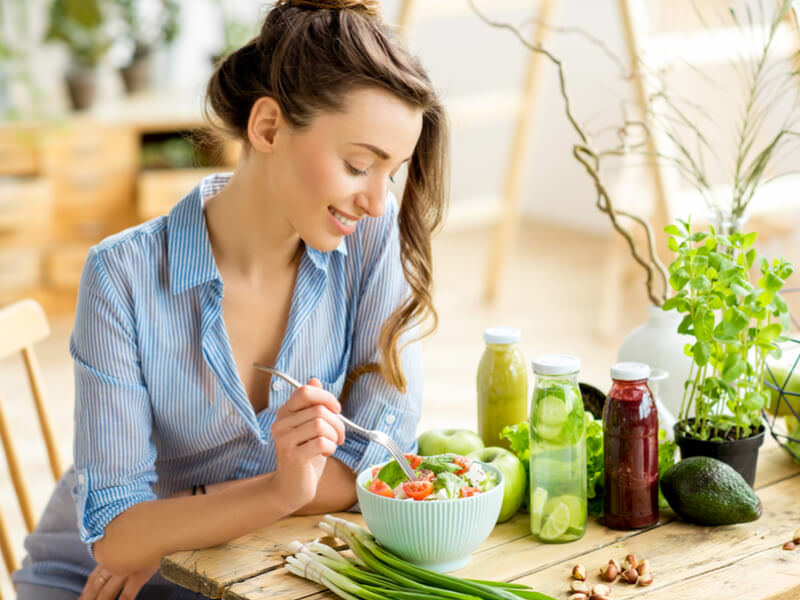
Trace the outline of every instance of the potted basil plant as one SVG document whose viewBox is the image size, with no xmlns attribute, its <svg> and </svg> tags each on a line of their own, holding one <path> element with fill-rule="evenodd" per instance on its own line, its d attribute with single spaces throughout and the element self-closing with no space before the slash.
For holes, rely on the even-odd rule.
<svg viewBox="0 0 800 600">
<path fill-rule="evenodd" d="M 793 270 L 792 264 L 781 258 L 759 261 L 753 246 L 757 233 L 721 235 L 711 226 L 708 231 L 691 232 L 690 221 L 680 221 L 667 227 L 669 248 L 677 254 L 669 269 L 671 287 L 676 293 L 663 304 L 664 311 L 674 310 L 684 315 L 677 331 L 693 337 L 694 343 L 686 344 L 685 352 L 693 358 L 675 429 L 675 436 L 682 458 L 699 455 L 717 458 L 731 465 L 753 486 L 758 450 L 764 439 L 762 409 L 769 404 L 769 391 L 765 384 L 767 356 L 778 357 L 783 333 L 788 330 L 790 320 L 787 305 L 779 293 Z M 760 275 L 754 284 L 751 278 L 754 263 L 759 265 Z"/>
</svg>

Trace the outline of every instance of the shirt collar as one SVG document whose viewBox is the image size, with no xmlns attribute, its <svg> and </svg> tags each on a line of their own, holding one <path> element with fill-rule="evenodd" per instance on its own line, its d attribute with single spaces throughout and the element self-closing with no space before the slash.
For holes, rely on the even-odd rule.
<svg viewBox="0 0 800 600">
<path fill-rule="evenodd" d="M 206 201 L 223 187 L 231 177 L 232 173 L 221 173 L 207 176 L 169 212 L 167 227 L 168 237 L 168 256 L 170 272 L 170 283 L 172 292 L 177 294 L 210 281 L 223 282 L 214 259 L 204 215 L 204 206 Z M 327 271 L 332 252 L 322 252 L 305 244 L 305 252 L 318 269 Z M 346 239 L 342 238 L 340 244 L 334 251 L 344 256 L 348 254 Z"/>
</svg>

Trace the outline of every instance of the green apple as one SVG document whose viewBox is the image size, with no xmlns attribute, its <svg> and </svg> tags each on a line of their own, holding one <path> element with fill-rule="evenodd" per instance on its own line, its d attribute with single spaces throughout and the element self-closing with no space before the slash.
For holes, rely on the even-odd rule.
<svg viewBox="0 0 800 600">
<path fill-rule="evenodd" d="M 423 432 L 418 438 L 418 451 L 421 456 L 429 456 L 437 454 L 453 453 L 465 456 L 469 453 L 477 449 L 483 448 L 484 444 L 481 438 L 475 432 L 464 429 L 437 429 Z"/>
<path fill-rule="evenodd" d="M 511 518 L 520 508 L 524 499 L 527 485 L 526 471 L 522 463 L 512 452 L 500 447 L 486 447 L 467 454 L 469 458 L 490 464 L 498 469 L 503 475 L 505 482 L 503 501 L 497 522 L 502 522 Z"/>
<path fill-rule="evenodd" d="M 769 364 L 770 368 L 774 376 L 778 386 L 783 386 L 785 382 L 784 393 L 784 399 L 781 399 L 779 391 L 769 386 L 766 386 L 770 394 L 770 405 L 767 409 L 770 414 L 775 414 L 776 408 L 778 416 L 793 415 L 789 406 L 790 404 L 796 412 L 800 413 L 800 381 L 800 364 L 792 371 L 796 355 L 792 357 L 790 362 L 783 360 L 777 364 Z M 764 379 L 774 386 L 775 384 L 771 376 L 767 374 Z"/>
</svg>

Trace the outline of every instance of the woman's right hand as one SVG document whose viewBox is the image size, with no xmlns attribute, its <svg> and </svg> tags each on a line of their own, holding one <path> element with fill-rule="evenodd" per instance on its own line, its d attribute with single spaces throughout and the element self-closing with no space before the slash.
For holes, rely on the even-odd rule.
<svg viewBox="0 0 800 600">
<path fill-rule="evenodd" d="M 339 444 L 344 442 L 345 434 L 344 423 L 335 415 L 341 412 L 341 406 L 334 396 L 322 388 L 320 381 L 313 377 L 307 385 L 295 390 L 288 401 L 279 409 L 271 430 L 276 451 L 277 467 L 273 481 L 279 492 L 296 510 L 312 501 L 316 495 L 318 483 L 324 469 L 327 457 L 333 454 Z"/>
</svg>

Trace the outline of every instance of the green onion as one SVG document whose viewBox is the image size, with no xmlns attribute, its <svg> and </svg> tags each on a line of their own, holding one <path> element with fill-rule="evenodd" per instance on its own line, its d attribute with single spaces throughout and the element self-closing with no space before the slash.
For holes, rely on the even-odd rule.
<svg viewBox="0 0 800 600">
<path fill-rule="evenodd" d="M 316 541 L 305 544 L 293 541 L 288 548 L 294 555 L 287 558 L 287 569 L 292 573 L 320 584 L 346 600 L 381 600 L 388 597 L 398 600 L 428 600 L 432 598 L 446 598 L 454 600 L 555 600 L 549 596 L 536 592 L 528 586 L 516 583 L 487 581 L 476 579 L 464 579 L 431 571 L 403 560 L 379 545 L 369 531 L 353 523 L 327 514 L 325 520 L 319 524 L 321 530 L 346 542 L 354 556 L 345 556 L 329 546 Z"/>
</svg>

